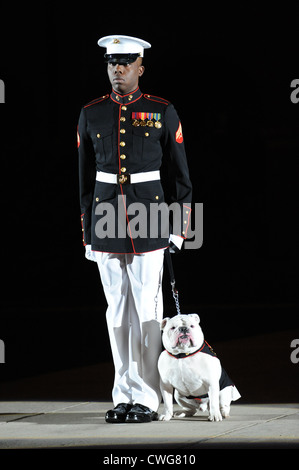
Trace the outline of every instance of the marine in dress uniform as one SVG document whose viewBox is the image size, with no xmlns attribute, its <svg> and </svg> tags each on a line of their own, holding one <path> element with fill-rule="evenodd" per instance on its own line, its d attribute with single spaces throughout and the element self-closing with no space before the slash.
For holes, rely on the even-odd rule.
<svg viewBox="0 0 299 470">
<path fill-rule="evenodd" d="M 112 92 L 87 103 L 81 110 L 78 126 L 78 140 L 81 218 L 83 238 L 87 258 L 97 262 L 108 306 L 106 317 L 115 370 L 115 377 L 112 395 L 115 408 L 106 413 L 106 422 L 146 422 L 157 418 L 157 410 L 161 401 L 157 363 L 161 348 L 160 324 L 163 315 L 162 284 L 164 249 L 170 245 L 179 248 L 186 237 L 190 220 L 192 191 L 184 145 L 181 123 L 174 107 L 169 101 L 159 97 L 142 93 L 139 87 L 139 76 L 143 74 L 142 59 L 145 49 L 151 47 L 149 43 L 133 37 L 115 35 L 102 38 L 97 43 L 106 49 L 105 59 L 108 64 L 108 73 L 112 86 Z M 180 222 L 175 224 L 177 232 L 169 234 L 163 227 L 163 216 L 153 217 L 152 209 L 165 202 L 160 172 L 162 163 L 168 167 L 172 192 L 170 203 L 175 202 L 180 209 Z M 123 79 L 130 67 L 137 70 L 133 90 Z M 136 225 L 136 214 L 133 210 L 137 203 L 143 207 L 143 216 Z"/>
</svg>

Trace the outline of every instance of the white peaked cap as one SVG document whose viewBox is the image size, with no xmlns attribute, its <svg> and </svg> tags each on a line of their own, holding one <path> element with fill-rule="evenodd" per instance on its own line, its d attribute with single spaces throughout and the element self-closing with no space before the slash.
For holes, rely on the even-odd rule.
<svg viewBox="0 0 299 470">
<path fill-rule="evenodd" d="M 150 48 L 151 44 L 143 40 L 133 37 L 122 35 L 112 35 L 103 37 L 98 40 L 98 45 L 102 47 L 106 47 L 107 49 L 106 54 L 134 54 L 139 53 L 142 58 L 145 50 L 144 49 Z"/>
</svg>

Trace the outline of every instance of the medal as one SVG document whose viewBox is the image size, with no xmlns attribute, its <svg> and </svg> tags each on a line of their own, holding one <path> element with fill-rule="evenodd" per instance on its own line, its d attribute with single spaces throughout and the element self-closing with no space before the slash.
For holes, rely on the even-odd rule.
<svg viewBox="0 0 299 470">
<path fill-rule="evenodd" d="M 141 126 L 142 127 L 154 127 L 158 129 L 162 128 L 162 124 L 160 121 L 161 117 L 161 113 L 143 112 L 132 112 L 132 125 L 135 127 Z"/>
<path fill-rule="evenodd" d="M 153 116 L 155 120 L 156 121 L 154 125 L 155 125 L 155 127 L 159 129 L 160 128 L 162 127 L 162 123 L 158 121 L 161 119 L 161 114 L 159 113 L 153 113 Z"/>
</svg>

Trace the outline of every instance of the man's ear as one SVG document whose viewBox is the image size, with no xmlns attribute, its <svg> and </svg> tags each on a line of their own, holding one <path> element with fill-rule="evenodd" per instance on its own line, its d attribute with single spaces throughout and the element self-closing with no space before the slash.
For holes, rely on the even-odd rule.
<svg viewBox="0 0 299 470">
<path fill-rule="evenodd" d="M 145 70 L 145 67 L 142 65 L 140 65 L 139 68 L 138 76 L 141 77 L 143 74 Z"/>
</svg>

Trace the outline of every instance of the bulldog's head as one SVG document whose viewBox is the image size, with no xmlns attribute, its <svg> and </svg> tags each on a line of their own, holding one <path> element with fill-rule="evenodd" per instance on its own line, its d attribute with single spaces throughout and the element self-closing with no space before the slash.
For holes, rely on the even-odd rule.
<svg viewBox="0 0 299 470">
<path fill-rule="evenodd" d="M 200 320 L 198 314 L 191 314 L 187 315 L 177 315 L 171 318 L 163 318 L 161 325 L 161 330 L 163 331 L 162 340 L 165 349 L 172 354 L 177 354 L 181 352 L 187 352 L 192 353 L 202 345 L 204 340 L 204 336 L 199 324 Z"/>
</svg>

